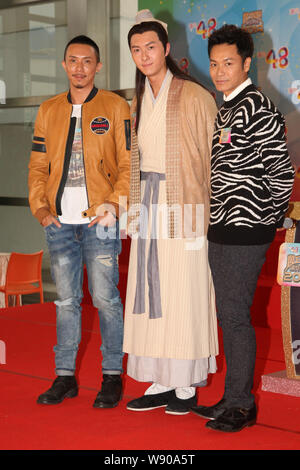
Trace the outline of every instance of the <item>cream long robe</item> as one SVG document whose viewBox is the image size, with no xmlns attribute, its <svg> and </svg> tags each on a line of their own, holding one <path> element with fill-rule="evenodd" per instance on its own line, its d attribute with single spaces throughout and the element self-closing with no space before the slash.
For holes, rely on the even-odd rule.
<svg viewBox="0 0 300 470">
<path fill-rule="evenodd" d="M 194 239 L 165 239 L 167 221 L 163 211 L 159 211 L 159 236 L 157 240 L 162 318 L 149 319 L 149 293 L 146 270 L 145 291 L 146 306 L 144 314 L 133 314 L 137 283 L 137 239 L 132 239 L 128 276 L 125 317 L 124 351 L 129 353 L 127 368 L 127 374 L 138 381 L 153 382 L 172 387 L 185 387 L 205 381 L 208 373 L 216 371 L 215 356 L 218 352 L 217 329 L 214 290 L 207 255 L 207 240 L 205 236 Z M 142 105 L 138 137 L 140 156 L 140 170 L 147 172 L 166 173 L 166 112 L 169 90 L 173 76 L 168 72 L 159 94 L 155 101 L 147 79 Z M 159 207 L 166 203 L 166 181 L 161 181 L 159 187 Z M 149 252 L 149 240 L 146 240 L 146 260 Z M 141 181 L 141 195 L 145 190 L 145 181 Z M 149 221 L 152 221 L 152 211 L 149 210 Z"/>
</svg>

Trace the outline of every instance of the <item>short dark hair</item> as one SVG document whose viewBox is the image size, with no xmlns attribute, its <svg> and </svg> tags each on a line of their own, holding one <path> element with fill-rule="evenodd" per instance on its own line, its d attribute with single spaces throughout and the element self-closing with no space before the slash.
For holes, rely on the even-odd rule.
<svg viewBox="0 0 300 470">
<path fill-rule="evenodd" d="M 83 44 L 91 46 L 95 51 L 97 62 L 100 62 L 100 51 L 98 45 L 90 38 L 84 35 L 80 35 L 75 37 L 69 41 L 65 48 L 64 55 L 64 60 L 65 60 L 68 47 L 72 44 Z"/>
<path fill-rule="evenodd" d="M 252 37 L 250 33 L 243 29 L 231 24 L 226 24 L 219 29 L 215 30 L 209 38 L 208 41 L 208 54 L 210 57 L 211 50 L 214 46 L 222 44 L 228 44 L 237 46 L 238 53 L 242 58 L 244 62 L 247 57 L 252 58 L 254 51 L 254 45 Z"/>
</svg>

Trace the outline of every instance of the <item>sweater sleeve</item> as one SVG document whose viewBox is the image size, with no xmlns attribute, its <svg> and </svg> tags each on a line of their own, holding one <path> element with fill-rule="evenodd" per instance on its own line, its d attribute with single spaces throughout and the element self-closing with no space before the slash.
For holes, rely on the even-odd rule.
<svg viewBox="0 0 300 470">
<path fill-rule="evenodd" d="M 281 113 L 274 107 L 269 100 L 269 106 L 257 105 L 255 103 L 251 110 L 250 118 L 246 119 L 245 134 L 260 156 L 268 182 L 273 205 L 277 228 L 282 227 L 285 215 L 288 209 L 288 205 L 293 186 L 294 178 L 294 170 L 292 166 L 286 142 L 285 129 L 285 122 Z"/>
</svg>

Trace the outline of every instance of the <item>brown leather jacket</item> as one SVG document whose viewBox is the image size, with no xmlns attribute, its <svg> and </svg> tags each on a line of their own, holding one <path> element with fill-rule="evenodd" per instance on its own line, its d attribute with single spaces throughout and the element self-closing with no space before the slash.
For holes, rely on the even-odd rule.
<svg viewBox="0 0 300 470">
<path fill-rule="evenodd" d="M 114 205 L 117 217 L 120 209 L 120 200 L 124 203 L 122 210 L 127 210 L 126 202 L 129 192 L 130 166 L 130 118 L 129 107 L 125 100 L 114 93 L 94 88 L 82 106 L 82 128 L 83 150 L 86 184 L 89 207 L 81 216 L 88 218 L 96 215 L 97 208 L 105 203 Z M 65 92 L 46 101 L 40 106 L 36 120 L 29 169 L 29 202 L 32 213 L 40 222 L 50 213 L 55 216 L 61 215 L 61 200 L 67 177 L 75 128 L 75 118 L 71 118 L 72 106 L 69 93 Z"/>
</svg>

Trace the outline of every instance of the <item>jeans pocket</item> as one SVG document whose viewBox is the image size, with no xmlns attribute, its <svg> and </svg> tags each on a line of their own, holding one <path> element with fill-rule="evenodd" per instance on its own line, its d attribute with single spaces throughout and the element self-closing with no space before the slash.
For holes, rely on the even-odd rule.
<svg viewBox="0 0 300 470">
<path fill-rule="evenodd" d="M 43 227 L 46 232 L 48 228 L 49 229 L 51 226 L 55 225 L 53 222 L 52 223 L 48 225 Z"/>
<path fill-rule="evenodd" d="M 58 226 L 54 223 L 51 223 L 51 224 L 45 227 L 43 227 L 45 232 L 46 238 L 48 240 L 50 240 L 54 238 L 58 230 L 61 230 L 61 227 L 56 227 Z"/>
<path fill-rule="evenodd" d="M 118 237 L 118 227 L 117 222 L 115 225 L 111 226 L 104 226 L 98 223 L 96 226 L 96 235 L 98 239 L 102 241 L 109 240 L 116 240 Z"/>
<path fill-rule="evenodd" d="M 104 249 L 106 248 L 110 250 L 113 248 L 116 250 L 117 254 L 120 254 L 121 250 L 121 243 L 119 235 L 119 227 L 118 220 L 115 225 L 109 227 L 98 224 L 96 226 L 96 236 L 98 240 Z"/>
</svg>

